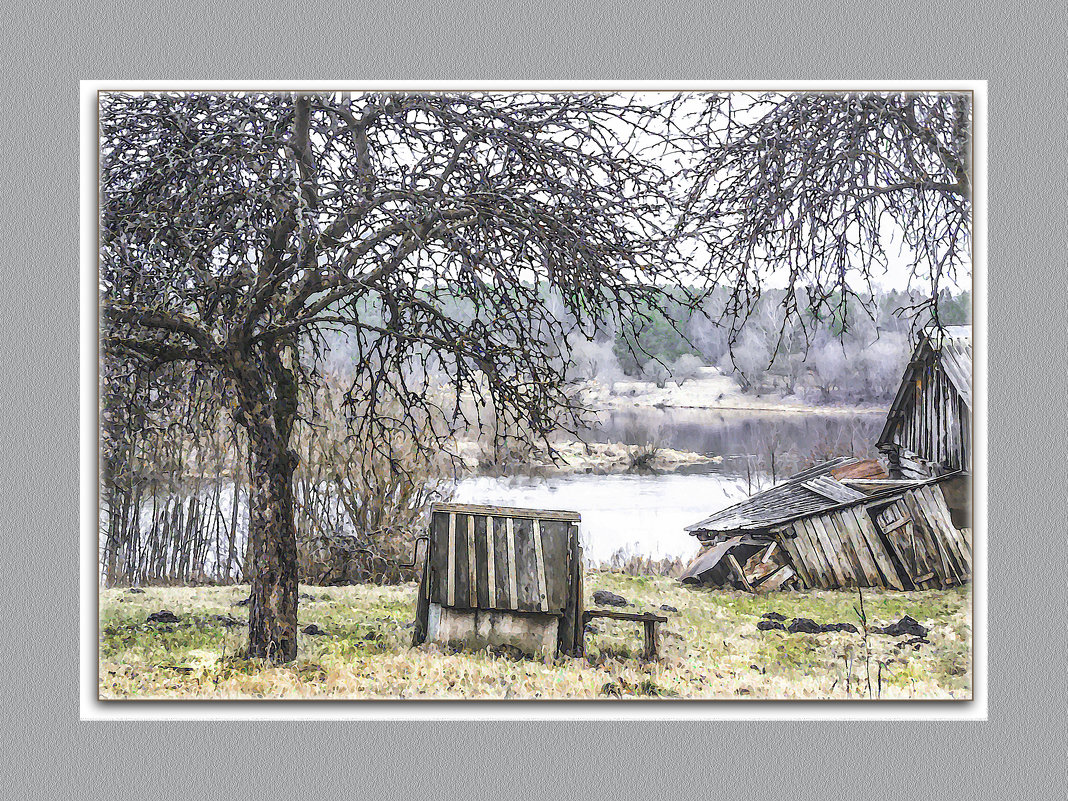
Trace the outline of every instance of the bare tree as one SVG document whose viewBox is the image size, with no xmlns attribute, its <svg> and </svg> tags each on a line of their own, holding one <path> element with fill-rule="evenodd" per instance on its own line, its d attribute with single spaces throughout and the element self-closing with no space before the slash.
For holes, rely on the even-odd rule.
<svg viewBox="0 0 1068 801">
<path fill-rule="evenodd" d="M 784 327 L 790 319 L 809 324 L 845 309 L 850 298 L 872 297 L 871 279 L 885 271 L 892 253 L 904 246 L 912 276 L 929 283 L 929 292 L 909 311 L 916 320 L 929 315 L 937 323 L 939 289 L 970 263 L 971 135 L 971 97 L 965 93 L 823 93 L 734 93 L 701 97 L 688 132 L 693 136 L 687 174 L 691 181 L 679 225 L 708 252 L 713 278 L 731 291 L 722 316 L 729 323 L 732 343 L 765 288 L 786 282 Z M 680 99 L 680 110 L 695 101 Z"/>
<path fill-rule="evenodd" d="M 664 286 L 681 283 L 683 275 L 664 249 L 671 182 L 646 148 L 662 125 L 658 109 L 630 100 L 593 94 L 103 94 L 101 100 L 101 292 L 105 350 L 151 371 L 171 362 L 191 362 L 220 376 L 231 415 L 246 430 L 250 449 L 250 656 L 284 662 L 297 651 L 297 567 L 293 479 L 298 457 L 291 446 L 300 389 L 317 381 L 316 352 L 330 327 L 348 331 L 356 378 L 349 390 L 351 425 L 371 444 L 402 428 L 430 448 L 439 434 L 421 427 L 435 404 L 450 403 L 458 415 L 466 392 L 506 424 L 523 420 L 542 438 L 567 419 L 566 364 L 545 344 L 565 338 L 576 327 L 601 325 L 636 308 L 657 308 Z M 547 286 L 561 297 L 575 320 L 566 327 L 540 302 Z M 430 362 L 448 377 L 449 394 L 426 381 Z M 455 314 L 454 298 L 462 300 L 470 314 Z"/>
</svg>

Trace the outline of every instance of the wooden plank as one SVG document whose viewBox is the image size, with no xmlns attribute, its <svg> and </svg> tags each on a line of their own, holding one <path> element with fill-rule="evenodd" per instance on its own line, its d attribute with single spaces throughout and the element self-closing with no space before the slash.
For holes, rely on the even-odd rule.
<svg viewBox="0 0 1068 801">
<path fill-rule="evenodd" d="M 536 519 L 533 522 L 533 540 L 535 549 L 536 571 L 538 582 L 538 599 L 540 602 L 540 607 L 542 611 L 548 611 L 546 575 L 545 574 L 544 553 L 540 520 Z"/>
<path fill-rule="evenodd" d="M 576 606 L 575 613 L 576 623 L 575 627 L 576 655 L 581 657 L 585 655 L 585 624 L 584 620 L 585 606 L 584 583 L 584 569 L 583 550 L 578 540 L 578 533 L 576 529 L 577 563 L 577 586 L 575 590 Z"/>
<path fill-rule="evenodd" d="M 467 532 L 467 545 L 468 583 L 468 597 L 470 608 L 478 608 L 477 587 L 476 557 L 475 546 L 475 520 L 473 515 L 465 515 Z"/>
<path fill-rule="evenodd" d="M 832 564 L 829 553 L 830 549 L 829 544 L 825 542 L 822 534 L 811 519 L 804 519 L 803 525 L 809 541 L 813 547 L 813 552 L 820 558 L 825 587 L 832 588 L 840 584 L 840 578 L 837 571 Z"/>
<path fill-rule="evenodd" d="M 946 554 L 935 529 L 938 523 L 937 514 L 925 503 L 921 492 L 922 488 L 905 494 L 903 501 L 910 509 L 914 521 L 914 525 L 918 528 L 924 548 L 931 554 L 931 567 L 935 568 L 943 583 L 950 581 L 956 574 Z"/>
<path fill-rule="evenodd" d="M 440 605 L 448 605 L 447 588 L 448 560 L 448 515 L 440 513 L 432 515 L 430 529 L 430 543 L 428 556 L 431 579 L 429 587 L 430 597 L 430 602 Z"/>
<path fill-rule="evenodd" d="M 830 584 L 828 573 L 829 569 L 823 557 L 813 532 L 803 519 L 794 523 L 797 537 L 795 541 L 801 552 L 812 580 L 811 584 L 812 588 L 827 588 Z"/>
<path fill-rule="evenodd" d="M 863 585 L 863 569 L 851 546 L 848 536 L 843 536 L 840 525 L 840 521 L 835 515 L 820 515 L 819 522 L 825 527 L 833 544 L 837 546 L 836 555 L 840 567 L 845 573 L 845 581 L 844 586 L 854 587 Z"/>
<path fill-rule="evenodd" d="M 726 559 L 732 570 L 740 580 L 744 588 L 750 593 L 754 592 L 753 588 L 745 574 L 741 566 L 733 554 L 727 554 Z"/>
<path fill-rule="evenodd" d="M 533 531 L 535 521 L 531 519 L 514 519 L 515 555 L 515 567 L 517 582 L 517 609 L 524 611 L 541 611 L 538 571 Z"/>
<path fill-rule="evenodd" d="M 924 568 L 920 568 L 917 562 L 917 552 L 914 546 L 915 516 L 912 510 L 902 499 L 894 500 L 893 506 L 885 510 L 878 516 L 877 525 L 885 537 L 910 581 L 914 576 L 924 572 Z"/>
<path fill-rule="evenodd" d="M 901 527 L 906 525 L 910 522 L 910 518 L 906 516 L 902 516 L 891 522 L 890 522 L 881 525 L 883 530 L 888 536 L 893 531 Z"/>
<path fill-rule="evenodd" d="M 893 510 L 886 510 L 877 517 L 876 524 L 879 530 L 884 535 L 882 539 L 888 544 L 889 554 L 896 559 L 900 567 L 899 575 L 907 588 L 911 588 L 912 577 L 925 571 L 917 567 L 915 550 L 910 550 L 909 541 L 912 533 L 915 529 L 915 516 L 910 507 L 900 498 L 893 502 L 894 506 Z M 906 524 L 888 533 L 885 527 L 887 518 L 896 521 L 904 518 Z M 892 517 L 888 517 L 892 513 Z"/>
<path fill-rule="evenodd" d="M 943 518 L 932 499 L 925 496 L 924 491 L 925 487 L 921 487 L 917 491 L 910 493 L 923 521 L 926 538 L 934 545 L 943 569 L 943 578 L 948 583 L 957 583 L 962 579 L 963 566 L 958 558 L 952 557 L 940 529 L 946 526 L 948 521 Z"/>
<path fill-rule="evenodd" d="M 936 513 L 941 523 L 941 532 L 962 570 L 970 576 L 972 567 L 971 550 L 962 533 L 954 524 L 942 489 L 936 485 L 929 485 L 922 488 L 931 507 Z"/>
<path fill-rule="evenodd" d="M 426 638 L 428 622 L 430 601 L 430 576 L 432 568 L 430 562 L 428 546 L 419 582 L 412 643 L 414 647 L 422 644 Z M 431 535 L 433 532 L 433 516 L 431 522 Z"/>
<path fill-rule="evenodd" d="M 835 514 L 841 536 L 848 542 L 862 570 L 858 578 L 858 585 L 870 587 L 878 587 L 882 584 L 878 569 L 873 560 L 864 541 L 857 522 L 855 516 L 850 513 L 840 511 Z"/>
<path fill-rule="evenodd" d="M 494 538 L 495 518 L 492 516 L 486 516 L 487 583 L 489 599 L 489 608 L 495 608 L 497 604 L 497 592 Z"/>
<path fill-rule="evenodd" d="M 870 553 L 882 576 L 883 585 L 900 590 L 905 589 L 901 579 L 890 558 L 874 525 L 865 508 L 851 510 L 857 522 L 859 530 Z"/>
<path fill-rule="evenodd" d="M 507 541 L 509 604 L 509 609 L 518 609 L 518 597 L 516 567 L 516 555 L 513 517 L 506 517 L 506 535 Z"/>
<path fill-rule="evenodd" d="M 576 523 L 581 522 L 581 516 L 578 512 L 559 510 L 546 510 L 473 504 L 435 503 L 432 508 L 432 512 L 443 512 L 476 515 L 489 515 L 508 518 L 550 520 L 559 520 Z"/>
<path fill-rule="evenodd" d="M 579 578 L 578 574 L 581 568 L 578 558 L 577 528 L 569 524 L 568 539 L 569 551 L 567 561 L 568 593 L 562 616 L 558 623 L 558 642 L 557 647 L 559 652 L 566 655 L 575 655 L 577 648 L 576 634 L 575 627 L 580 624 L 580 617 L 576 616 L 576 612 L 581 605 L 581 598 L 576 595 L 579 588 Z"/>
<path fill-rule="evenodd" d="M 846 526 L 855 549 L 864 566 L 867 586 L 872 587 L 882 587 L 886 585 L 867 543 L 863 532 L 858 521 L 858 515 L 851 510 L 840 512 Z M 858 514 L 864 514 L 864 510 L 860 509 Z"/>
<path fill-rule="evenodd" d="M 795 575 L 795 571 L 788 565 L 780 568 L 763 582 L 760 586 L 761 591 L 769 591 L 776 590 L 792 577 Z"/>
<path fill-rule="evenodd" d="M 567 605 L 570 588 L 570 583 L 567 567 L 570 563 L 572 531 L 576 524 L 561 521 L 540 521 L 539 525 L 541 536 L 542 562 L 544 566 L 545 590 L 547 611 L 553 614 L 561 614 Z"/>
<path fill-rule="evenodd" d="M 474 575 L 476 581 L 475 608 L 484 609 L 490 609 L 494 607 L 494 599 L 493 588 L 490 583 L 488 556 L 488 536 L 489 518 L 482 516 L 471 516 L 468 521 L 473 531 L 474 543 L 473 549 L 475 561 Z"/>
<path fill-rule="evenodd" d="M 450 513 L 448 517 L 448 563 L 447 586 L 447 600 L 450 607 L 455 606 L 456 564 L 456 513 Z"/>
<path fill-rule="evenodd" d="M 844 524 L 844 519 L 841 515 L 832 514 L 824 517 L 825 524 L 830 528 L 841 544 L 841 553 L 845 558 L 846 566 L 850 572 L 849 587 L 865 586 L 866 582 L 864 567 L 855 549 L 851 538 Z"/>
<path fill-rule="evenodd" d="M 653 621 L 644 621 L 644 657 L 648 660 L 654 660 L 657 658 L 658 646 L 658 640 L 657 623 Z"/>
<path fill-rule="evenodd" d="M 838 548 L 823 522 L 821 518 L 817 517 L 806 521 L 814 530 L 823 548 L 825 557 L 833 574 L 836 586 L 842 587 L 846 586 L 846 573 L 839 560 L 837 552 Z"/>
<path fill-rule="evenodd" d="M 927 485 L 919 489 L 918 493 L 923 502 L 923 506 L 931 516 L 931 533 L 937 544 L 945 550 L 953 569 L 953 575 L 957 582 L 962 581 L 971 574 L 971 559 L 964 546 L 963 539 L 953 522 L 941 488 L 936 485 Z"/>
<path fill-rule="evenodd" d="M 592 609 L 585 611 L 584 615 L 587 620 L 598 618 L 643 622 L 647 621 L 660 622 L 667 622 L 668 618 L 648 612 L 638 613 L 623 612 L 605 609 Z"/>
<path fill-rule="evenodd" d="M 804 520 L 804 528 L 807 539 L 807 543 L 811 545 L 813 553 L 817 556 L 821 569 L 821 586 L 825 588 L 833 588 L 839 584 L 836 572 L 831 564 L 827 546 L 823 542 L 818 531 L 810 520 Z"/>
<path fill-rule="evenodd" d="M 807 569 L 805 562 L 796 546 L 796 535 L 790 538 L 789 534 L 794 529 L 791 529 L 778 533 L 778 540 L 781 546 L 784 550 L 789 558 L 791 563 L 806 586 L 810 587 L 814 586 Z"/>
</svg>

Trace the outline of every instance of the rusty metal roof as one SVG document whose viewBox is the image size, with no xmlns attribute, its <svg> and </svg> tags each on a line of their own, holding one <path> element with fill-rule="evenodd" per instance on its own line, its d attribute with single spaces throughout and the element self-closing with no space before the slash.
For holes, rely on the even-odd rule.
<svg viewBox="0 0 1068 801">
<path fill-rule="evenodd" d="M 851 457 L 839 457 L 801 472 L 772 487 L 718 512 L 695 524 L 687 526 L 685 530 L 697 536 L 701 534 L 763 530 L 785 521 L 817 512 L 854 500 L 865 499 L 866 495 L 844 485 L 834 475 L 834 471 L 851 472 L 843 469 L 863 465 L 866 461 Z"/>
</svg>

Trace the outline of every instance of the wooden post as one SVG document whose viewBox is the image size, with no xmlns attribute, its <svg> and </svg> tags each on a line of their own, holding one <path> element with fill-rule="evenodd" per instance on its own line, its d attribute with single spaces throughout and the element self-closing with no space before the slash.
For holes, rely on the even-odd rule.
<svg viewBox="0 0 1068 801">
<path fill-rule="evenodd" d="M 643 620 L 644 630 L 644 657 L 649 660 L 656 660 L 658 648 L 657 624 L 656 620 Z"/>
</svg>

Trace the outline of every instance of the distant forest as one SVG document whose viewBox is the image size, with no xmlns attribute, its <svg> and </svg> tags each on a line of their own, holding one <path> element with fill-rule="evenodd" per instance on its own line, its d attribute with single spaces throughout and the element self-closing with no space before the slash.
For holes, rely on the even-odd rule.
<svg viewBox="0 0 1068 801">
<path fill-rule="evenodd" d="M 573 330 L 558 347 L 572 356 L 567 377 L 576 382 L 595 380 L 606 385 L 622 380 L 648 380 L 662 387 L 670 380 L 682 385 L 710 366 L 736 378 L 745 393 L 793 396 L 810 403 L 886 403 L 896 390 L 915 339 L 915 332 L 932 321 L 914 313 L 926 295 L 920 292 L 888 291 L 848 299 L 836 307 L 834 315 L 820 319 L 801 309 L 796 316 L 784 315 L 784 290 L 765 290 L 757 299 L 745 325 L 732 338 L 729 326 L 722 323 L 728 292 L 714 292 L 698 304 L 695 293 L 679 287 L 664 310 L 645 309 L 625 321 L 606 321 L 590 328 L 589 321 L 568 320 Z M 941 291 L 939 299 L 939 322 L 943 325 L 971 324 L 971 291 Z M 353 359 L 344 334 L 328 333 L 329 348 L 326 358 L 330 370 L 346 376 Z M 557 317 L 567 317 L 564 304 L 546 293 L 544 303 Z M 466 320 L 474 315 L 466 302 L 453 300 L 450 312 Z M 373 302 L 364 311 L 372 320 L 382 314 Z"/>
</svg>

